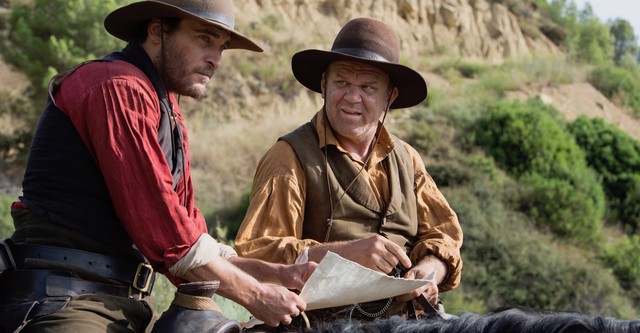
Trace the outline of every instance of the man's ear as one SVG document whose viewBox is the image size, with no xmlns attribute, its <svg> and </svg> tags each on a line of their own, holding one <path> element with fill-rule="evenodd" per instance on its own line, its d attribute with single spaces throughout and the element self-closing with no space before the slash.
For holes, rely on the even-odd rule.
<svg viewBox="0 0 640 333">
<path fill-rule="evenodd" d="M 393 104 L 393 103 L 399 95 L 399 91 L 397 87 L 394 86 L 392 91 L 390 97 L 389 105 Z"/>
<path fill-rule="evenodd" d="M 323 99 L 325 99 L 325 93 L 326 95 L 325 86 L 325 76 L 326 72 L 323 72 L 321 79 L 320 85 L 321 91 L 322 100 Z"/>
<path fill-rule="evenodd" d="M 148 35 L 147 39 L 154 44 L 160 44 L 162 40 L 162 23 L 160 19 L 156 18 L 153 18 L 149 23 L 147 27 L 148 31 Z"/>
</svg>

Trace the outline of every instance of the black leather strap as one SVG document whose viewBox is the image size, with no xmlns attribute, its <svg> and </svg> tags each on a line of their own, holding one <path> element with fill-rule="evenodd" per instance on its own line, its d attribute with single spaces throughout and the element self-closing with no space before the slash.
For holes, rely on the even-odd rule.
<svg viewBox="0 0 640 333">
<path fill-rule="evenodd" d="M 442 318 L 442 316 L 434 306 L 426 300 L 425 296 L 421 294 L 416 299 L 418 302 L 422 307 L 425 312 L 425 317 L 431 319 L 438 318 Z M 440 303 L 440 299 L 438 297 L 438 303 Z"/>
<path fill-rule="evenodd" d="M 150 291 L 155 278 L 155 274 L 151 266 L 145 263 L 128 260 L 80 250 L 50 246 L 30 244 L 12 244 L 11 249 L 15 263 L 18 269 L 28 267 L 29 260 L 48 261 L 74 267 L 110 279 L 118 281 L 126 285 L 132 286 L 142 291 Z"/>
<path fill-rule="evenodd" d="M 86 294 L 105 294 L 122 297 L 133 298 L 138 300 L 147 295 L 146 293 L 142 293 L 135 289 L 129 286 L 124 286 L 101 283 L 76 278 L 52 275 L 47 277 L 46 282 L 46 294 L 53 297 L 58 296 L 76 296 Z"/>
<path fill-rule="evenodd" d="M 56 270 L 40 269 L 28 269 L 8 272 L 0 279 L 3 287 L 0 296 L 9 299 L 19 299 L 24 301 L 40 299 L 46 297 L 72 297 L 80 295 L 93 294 L 104 294 L 140 300 L 149 294 L 135 289 L 130 286 L 102 283 L 75 278 L 68 272 Z"/>
</svg>

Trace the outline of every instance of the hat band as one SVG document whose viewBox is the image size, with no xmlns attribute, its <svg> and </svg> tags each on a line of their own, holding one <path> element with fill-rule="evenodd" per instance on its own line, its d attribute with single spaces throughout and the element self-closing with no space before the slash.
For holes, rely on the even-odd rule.
<svg viewBox="0 0 640 333">
<path fill-rule="evenodd" d="M 383 62 L 390 62 L 386 58 L 374 52 L 358 48 L 338 48 L 331 51 L 361 58 Z"/>
<path fill-rule="evenodd" d="M 195 8 L 191 7 L 182 7 L 182 9 L 196 16 L 198 16 L 204 19 L 221 23 L 233 29 L 234 27 L 234 19 L 226 15 L 216 12 L 208 11 Z"/>
</svg>

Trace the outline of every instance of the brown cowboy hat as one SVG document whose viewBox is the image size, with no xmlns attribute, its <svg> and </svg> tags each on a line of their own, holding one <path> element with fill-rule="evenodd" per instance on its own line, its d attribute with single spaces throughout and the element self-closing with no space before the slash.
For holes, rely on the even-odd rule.
<svg viewBox="0 0 640 333">
<path fill-rule="evenodd" d="M 397 35 L 393 29 L 381 21 L 369 18 L 356 18 L 347 22 L 337 35 L 330 51 L 310 49 L 297 52 L 292 58 L 292 71 L 297 80 L 306 87 L 321 94 L 321 77 L 330 63 L 340 60 L 356 61 L 373 65 L 379 68 L 388 74 L 394 86 L 398 88 L 399 94 L 395 101 L 391 104 L 390 109 L 407 108 L 421 103 L 427 97 L 427 86 L 425 81 L 419 73 L 410 68 L 398 63 L 399 57 L 400 44 Z"/>
<path fill-rule="evenodd" d="M 148 21 L 154 18 L 189 18 L 198 20 L 208 23 L 225 30 L 231 34 L 230 49 L 245 49 L 262 53 L 262 48 L 241 34 L 234 30 L 234 8 L 232 0 L 147 0 L 133 3 L 116 9 L 105 18 L 104 25 L 107 31 L 114 36 L 128 42 L 135 38 L 138 32 L 143 29 Z"/>
</svg>

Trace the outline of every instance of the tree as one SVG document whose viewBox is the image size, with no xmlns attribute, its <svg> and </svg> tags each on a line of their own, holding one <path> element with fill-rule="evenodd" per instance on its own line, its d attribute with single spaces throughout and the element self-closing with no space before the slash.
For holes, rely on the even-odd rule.
<svg viewBox="0 0 640 333">
<path fill-rule="evenodd" d="M 9 26 L 8 37 L 0 51 L 6 62 L 13 65 L 26 74 L 31 83 L 32 95 L 34 99 L 42 99 L 46 94 L 46 89 L 50 77 L 60 71 L 71 67 L 78 63 L 95 57 L 104 55 L 123 46 L 121 42 L 109 36 L 103 27 L 103 20 L 107 13 L 119 6 L 130 1 L 120 0 L 36 0 L 31 4 L 19 4 L 13 6 L 9 20 Z"/>
<path fill-rule="evenodd" d="M 131 0 L 35 0 L 13 5 L 8 20 L 8 29 L 0 40 L 0 52 L 6 63 L 12 65 L 27 76 L 31 84 L 23 93 L 10 95 L 0 92 L 0 115 L 6 114 L 14 118 L 22 126 L 14 129 L 13 133 L 0 133 L 0 154 L 4 160 L 18 160 L 26 154 L 34 128 L 46 96 L 48 83 L 52 76 L 83 61 L 104 55 L 123 46 L 123 42 L 109 36 L 103 26 L 103 21 L 108 12 Z"/>
<path fill-rule="evenodd" d="M 613 59 L 614 47 L 614 39 L 610 32 L 608 27 L 600 22 L 588 9 L 592 8 L 587 5 L 587 9 L 582 12 L 580 18 L 580 23 L 577 30 L 577 54 L 574 54 L 579 60 L 592 63 L 601 64 L 609 62 Z"/>
<path fill-rule="evenodd" d="M 637 40 L 632 27 L 628 21 L 617 17 L 611 24 L 610 31 L 614 38 L 614 62 L 619 65 L 626 54 L 635 54 L 637 51 Z"/>
</svg>

